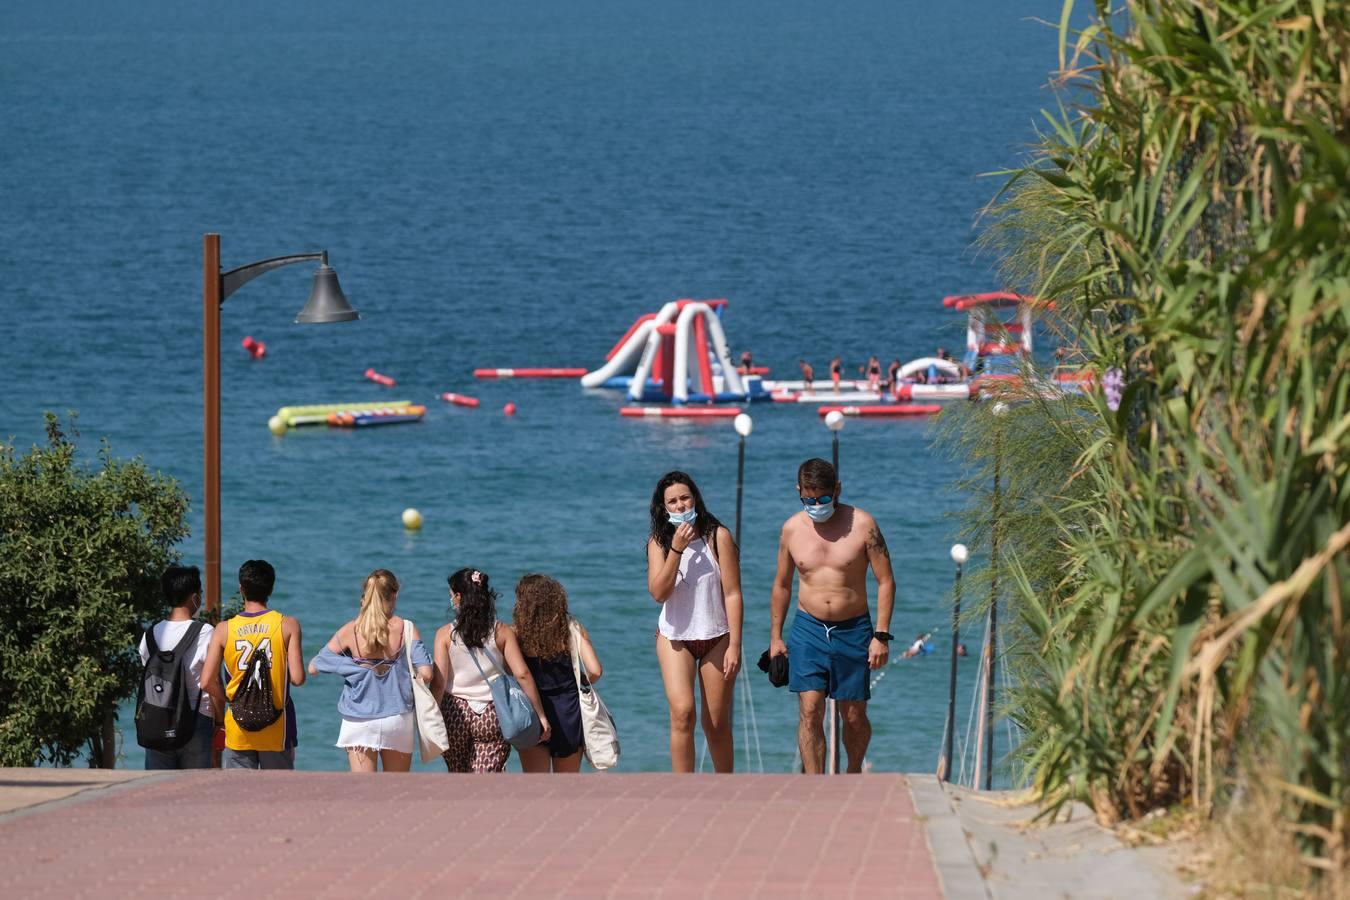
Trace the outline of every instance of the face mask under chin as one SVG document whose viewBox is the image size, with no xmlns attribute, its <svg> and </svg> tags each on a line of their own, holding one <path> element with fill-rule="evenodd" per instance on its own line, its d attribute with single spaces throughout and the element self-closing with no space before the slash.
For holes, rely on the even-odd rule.
<svg viewBox="0 0 1350 900">
<path fill-rule="evenodd" d="M 678 527 L 680 524 L 693 523 L 697 515 L 696 510 L 692 508 L 682 513 L 668 512 L 668 519 L 671 524 Z"/>
</svg>

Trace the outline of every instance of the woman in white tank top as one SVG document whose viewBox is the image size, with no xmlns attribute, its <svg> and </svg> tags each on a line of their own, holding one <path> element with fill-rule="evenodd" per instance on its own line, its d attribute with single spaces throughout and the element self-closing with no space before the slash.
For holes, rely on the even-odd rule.
<svg viewBox="0 0 1350 900">
<path fill-rule="evenodd" d="M 691 476 L 675 470 L 663 476 L 656 485 L 650 504 L 651 528 L 647 545 L 649 593 L 661 606 L 656 637 L 656 649 L 670 711 L 670 747 L 673 772 L 694 772 L 694 682 L 700 683 L 703 695 L 702 726 L 716 773 L 734 771 L 732 719 L 734 681 L 741 666 L 742 600 L 737 546 L 728 530 L 708 511 Z"/>
</svg>

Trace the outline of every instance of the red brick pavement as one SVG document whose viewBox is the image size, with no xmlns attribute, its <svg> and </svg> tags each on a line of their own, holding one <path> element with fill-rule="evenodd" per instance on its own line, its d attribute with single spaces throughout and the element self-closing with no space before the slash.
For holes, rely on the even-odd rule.
<svg viewBox="0 0 1350 900">
<path fill-rule="evenodd" d="M 936 873 L 902 775 L 849 777 L 616 775 L 598 776 L 453 776 L 424 773 L 396 776 L 356 776 L 345 773 L 197 772 L 131 786 L 90 799 L 36 810 L 0 821 L 0 897 L 240 897 L 392 898 L 464 896 L 499 897 L 940 897 Z"/>
</svg>

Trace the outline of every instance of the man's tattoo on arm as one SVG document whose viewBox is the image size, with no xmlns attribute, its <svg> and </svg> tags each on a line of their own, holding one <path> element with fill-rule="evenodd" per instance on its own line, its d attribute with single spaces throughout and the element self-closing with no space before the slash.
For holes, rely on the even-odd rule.
<svg viewBox="0 0 1350 900">
<path fill-rule="evenodd" d="M 882 554 L 889 560 L 890 556 L 886 542 L 878 527 L 874 524 L 871 529 L 866 542 L 869 549 Z"/>
</svg>

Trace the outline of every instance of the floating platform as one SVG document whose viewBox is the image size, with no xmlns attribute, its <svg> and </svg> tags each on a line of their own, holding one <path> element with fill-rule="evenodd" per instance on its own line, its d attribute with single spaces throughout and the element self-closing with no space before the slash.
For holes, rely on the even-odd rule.
<svg viewBox="0 0 1350 900">
<path fill-rule="evenodd" d="M 924 384 L 907 383 L 901 384 L 894 395 L 897 400 L 934 402 L 970 399 L 976 392 L 970 383 L 958 382 L 954 383 Z"/>
<path fill-rule="evenodd" d="M 583 368 L 478 368 L 473 371 L 474 377 L 480 379 L 542 378 L 579 378 L 586 374 L 587 370 Z"/>
<path fill-rule="evenodd" d="M 785 391 L 796 392 L 807 390 L 808 385 L 804 380 L 766 380 L 762 382 L 766 390 L 773 392 Z M 841 390 L 867 390 L 871 387 L 868 379 L 840 379 L 839 386 Z M 832 391 L 834 387 L 834 381 L 827 379 L 817 379 L 810 382 L 810 387 L 816 391 Z"/>
<path fill-rule="evenodd" d="M 943 407 L 937 404 L 896 403 L 887 405 L 855 406 L 823 406 L 817 411 L 823 417 L 836 410 L 846 416 L 859 417 L 893 418 L 926 416 L 941 412 Z"/>
<path fill-rule="evenodd" d="M 333 412 L 327 419 L 327 424 L 331 427 L 367 427 L 415 422 L 421 420 L 426 410 L 425 406 L 416 405 L 387 407 L 356 412 L 348 411 Z"/>
<path fill-rule="evenodd" d="M 681 407 L 650 406 L 646 407 L 624 407 L 619 410 L 621 416 L 641 418 L 694 418 L 698 419 L 717 418 L 733 418 L 743 412 L 741 408 L 724 406 L 710 407 Z"/>
<path fill-rule="evenodd" d="M 872 403 L 881 402 L 883 398 L 883 393 L 875 391 L 842 391 L 838 393 L 831 391 L 823 391 L 815 393 L 795 392 L 780 392 L 772 395 L 774 401 L 781 403 L 826 403 L 843 404 Z"/>
<path fill-rule="evenodd" d="M 276 414 L 288 427 L 296 427 L 308 425 L 327 425 L 329 415 L 338 412 L 347 412 L 356 413 L 370 410 L 397 407 L 409 407 L 413 405 L 411 400 L 402 400 L 392 401 L 383 400 L 379 401 L 359 401 L 344 403 L 284 407 L 279 409 Z"/>
</svg>

